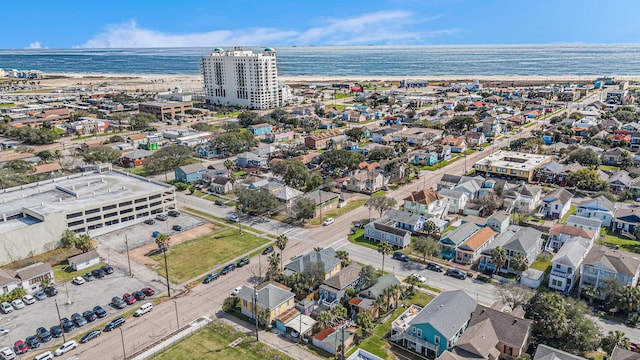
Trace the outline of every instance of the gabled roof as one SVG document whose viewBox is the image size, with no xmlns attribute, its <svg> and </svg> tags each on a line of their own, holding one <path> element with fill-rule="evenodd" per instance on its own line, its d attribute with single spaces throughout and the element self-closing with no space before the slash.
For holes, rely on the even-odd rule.
<svg viewBox="0 0 640 360">
<path fill-rule="evenodd" d="M 445 239 L 449 240 L 456 245 L 461 243 L 467 239 L 472 235 L 480 229 L 473 223 L 465 223 L 454 229 L 449 231 L 443 234 L 441 241 Z"/>
<path fill-rule="evenodd" d="M 361 294 L 365 293 L 371 295 L 368 297 L 376 298 L 382 295 L 384 290 L 388 287 L 392 285 L 401 284 L 401 282 L 392 274 L 386 274 L 379 277 L 377 282 L 369 288 L 362 291 L 361 290 Z"/>
<path fill-rule="evenodd" d="M 508 250 L 513 250 L 517 252 L 526 253 L 532 246 L 536 246 L 536 243 L 542 234 L 539 230 L 528 227 L 522 227 L 514 234 L 510 240 L 505 243 L 503 247 Z"/>
<path fill-rule="evenodd" d="M 481 180 L 483 181 L 477 181 L 477 179 L 472 179 L 462 182 L 454 188 L 454 190 L 461 191 L 465 191 L 469 193 L 475 194 L 481 187 L 481 186 L 484 181 L 484 179 Z"/>
<path fill-rule="evenodd" d="M 640 209 L 638 208 L 622 208 L 616 210 L 614 215 L 616 219 L 624 218 L 625 217 L 634 216 L 640 218 Z"/>
<path fill-rule="evenodd" d="M 493 219 L 499 222 L 500 223 L 505 222 L 503 221 L 507 219 L 511 216 L 505 212 L 507 211 L 501 210 L 497 212 L 496 212 L 489 217 L 488 220 L 491 219 Z"/>
<path fill-rule="evenodd" d="M 131 160 L 142 159 L 150 156 L 155 152 L 151 151 L 142 149 L 138 149 L 124 154 L 120 157 L 124 158 L 133 159 Z"/>
<path fill-rule="evenodd" d="M 185 174 L 195 173 L 206 170 L 205 166 L 201 163 L 193 163 L 195 164 L 190 164 L 179 167 Z"/>
<path fill-rule="evenodd" d="M 587 239 L 592 239 L 594 236 L 594 232 L 592 231 L 565 224 L 556 224 L 550 228 L 549 233 L 555 235 L 564 234 L 572 236 L 576 236 L 581 237 Z"/>
<path fill-rule="evenodd" d="M 464 250 L 475 251 L 497 234 L 496 232 L 489 227 L 483 227 L 466 240 L 460 247 Z"/>
<path fill-rule="evenodd" d="M 419 191 L 412 193 L 407 197 L 403 200 L 407 201 L 425 204 L 429 204 L 441 199 L 443 198 L 437 192 L 427 189 Z"/>
<path fill-rule="evenodd" d="M 607 182 L 609 184 L 616 182 L 616 181 L 621 183 L 627 186 L 630 186 L 633 180 L 627 171 L 623 170 L 620 170 L 611 175 Z"/>
<path fill-rule="evenodd" d="M 613 213 L 615 209 L 614 203 L 604 196 L 602 194 L 596 198 L 583 202 L 577 207 L 592 210 L 609 211 Z"/>
<path fill-rule="evenodd" d="M 345 288 L 350 284 L 359 279 L 359 275 L 361 270 L 360 264 L 354 263 L 343 269 L 335 275 L 324 281 L 321 286 L 326 286 L 330 287 L 334 289 L 341 290 Z"/>
<path fill-rule="evenodd" d="M 439 196 L 455 199 L 459 199 L 467 194 L 463 192 L 462 191 L 444 188 L 439 191 Z"/>
<path fill-rule="evenodd" d="M 560 172 L 564 166 L 554 161 L 551 161 L 540 166 L 540 169 L 543 169 L 554 174 L 556 174 L 560 173 Z"/>
<path fill-rule="evenodd" d="M 219 185 L 223 185 L 223 186 L 230 182 L 230 179 L 226 177 L 222 176 L 217 176 L 210 182 Z"/>
<path fill-rule="evenodd" d="M 325 273 L 328 272 L 336 266 L 341 260 L 337 257 L 336 251 L 330 247 L 329 248 L 325 248 L 319 251 L 312 251 L 304 255 L 296 257 L 290 262 L 284 266 L 285 269 L 289 269 L 295 272 L 301 273 L 307 267 L 312 263 L 320 262 L 321 261 L 324 263 Z"/>
<path fill-rule="evenodd" d="M 398 236 L 404 237 L 408 233 L 412 233 L 408 230 L 406 230 L 392 226 L 388 225 L 378 221 L 379 220 L 383 218 L 381 218 L 371 223 L 375 230 L 392 234 Z"/>
<path fill-rule="evenodd" d="M 52 269 L 51 264 L 47 263 L 38 262 L 27 266 L 17 270 L 16 273 L 16 277 L 22 280 L 26 280 L 50 272 Z"/>
<path fill-rule="evenodd" d="M 586 255 L 589 248 L 589 240 L 579 237 L 571 237 L 564 243 L 552 260 L 552 264 L 560 264 L 569 266 L 576 270 Z"/>
<path fill-rule="evenodd" d="M 463 176 L 457 175 L 447 174 L 443 174 L 440 180 L 440 182 L 447 183 L 455 185 L 457 185 L 460 181 L 462 177 Z"/>
<path fill-rule="evenodd" d="M 484 358 L 492 358 L 487 355 L 494 353 L 498 353 L 493 355 L 499 355 L 499 352 L 496 348 L 499 340 L 494 328 L 489 319 L 485 319 L 483 320 L 469 325 L 456 343 L 453 353 L 457 355 L 465 355 L 465 352 L 474 355 L 473 357 Z M 466 358 L 468 356 L 462 356 Z"/>
<path fill-rule="evenodd" d="M 470 320 L 469 327 L 482 323 L 486 321 L 490 321 L 492 327 L 499 341 L 517 348 L 521 348 L 528 340 L 530 333 L 531 325 L 531 321 L 514 315 L 483 306 L 478 304 L 475 309 Z"/>
<path fill-rule="evenodd" d="M 574 195 L 570 192 L 564 188 L 559 188 L 557 189 L 552 191 L 547 194 L 543 197 L 542 201 L 545 202 L 553 202 L 558 201 L 562 204 L 566 204 L 568 202 L 572 199 Z"/>
<path fill-rule="evenodd" d="M 619 250 L 611 249 L 605 246 L 599 245 L 593 247 L 589 252 L 583 262 L 585 264 L 595 265 L 600 264 L 620 274 L 635 275 L 640 267 L 640 259 L 637 254 L 632 253 Z"/>
<path fill-rule="evenodd" d="M 525 196 L 534 197 L 542 192 L 540 186 L 524 184 L 524 183 L 516 187 L 505 190 L 504 193 L 505 196 L 517 197 L 517 193 Z"/>
<path fill-rule="evenodd" d="M 463 290 L 458 290 L 441 293 L 418 313 L 410 323 L 410 325 L 430 324 L 434 329 L 444 336 L 447 340 L 452 338 L 469 320 L 476 306 L 476 301 Z"/>
<path fill-rule="evenodd" d="M 567 218 L 566 224 L 568 225 L 575 226 L 579 225 L 588 227 L 593 228 L 597 228 L 601 227 L 602 223 L 602 220 L 598 218 L 592 217 L 594 218 L 589 218 L 581 216 L 575 215 L 569 215 Z"/>
<path fill-rule="evenodd" d="M 406 224 L 410 224 L 414 225 L 424 217 L 419 214 L 401 210 L 393 209 L 389 209 L 383 217 L 386 216 L 389 220 Z"/>
<path fill-rule="evenodd" d="M 268 284 L 257 291 L 257 306 L 263 309 L 273 309 L 284 302 L 289 298 L 293 298 L 294 294 L 291 291 L 285 290 L 286 287 L 273 284 Z M 238 297 L 251 303 L 254 301 L 254 289 L 245 285 L 243 286 L 238 294 Z"/>
<path fill-rule="evenodd" d="M 563 351 L 543 344 L 539 344 L 534 355 L 533 360 L 586 360 L 585 358 L 575 355 Z"/>
</svg>

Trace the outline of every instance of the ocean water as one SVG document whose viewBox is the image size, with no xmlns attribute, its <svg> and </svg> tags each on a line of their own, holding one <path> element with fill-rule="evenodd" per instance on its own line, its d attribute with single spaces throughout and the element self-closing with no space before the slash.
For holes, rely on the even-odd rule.
<svg viewBox="0 0 640 360">
<path fill-rule="evenodd" d="M 290 76 L 387 76 L 498 75 L 611 75 L 640 76 L 640 44 L 616 44 L 612 45 L 572 44 L 568 45 L 437 46 L 353 46 L 319 47 L 286 47 L 276 48 L 279 74 Z M 199 64 L 200 58 L 212 50 L 211 48 L 158 48 L 154 49 L 128 49 L 0 50 L 0 69 L 33 69 L 51 73 L 67 72 L 88 73 L 190 74 L 195 75 L 200 73 Z M 245 47 L 256 51 L 263 49 Z"/>
</svg>

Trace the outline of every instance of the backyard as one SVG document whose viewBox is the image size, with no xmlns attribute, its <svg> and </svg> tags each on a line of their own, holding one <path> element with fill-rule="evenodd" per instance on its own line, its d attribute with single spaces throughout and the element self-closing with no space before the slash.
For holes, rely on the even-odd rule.
<svg viewBox="0 0 640 360">
<path fill-rule="evenodd" d="M 229 326 L 217 321 L 197 332 L 187 337 L 173 346 L 151 358 L 160 360 L 165 359 L 177 360 L 184 359 L 199 359 L 214 358 L 220 360 L 228 359 L 233 360 L 244 359 L 242 360 L 279 359 L 291 359 L 290 357 L 262 343 L 256 343 L 254 337 L 248 337 L 242 332 L 240 332 Z M 238 344 L 233 347 L 229 345 L 240 338 L 244 338 Z"/>
<path fill-rule="evenodd" d="M 630 252 L 636 253 L 640 253 L 640 241 L 627 238 L 622 236 L 618 233 L 610 232 L 612 231 L 607 231 L 606 236 L 604 241 L 604 245 L 611 246 L 617 246 L 621 249 Z"/>
<path fill-rule="evenodd" d="M 60 284 L 73 280 L 73 278 L 77 276 L 81 276 L 94 270 L 102 267 L 108 264 L 103 262 L 98 264 L 79 271 L 74 271 L 68 264 L 57 265 L 53 267 L 53 275 L 56 282 Z"/>
<path fill-rule="evenodd" d="M 211 233 L 180 244 L 173 247 L 167 252 L 167 260 L 171 282 L 182 283 L 214 269 L 217 266 L 222 266 L 234 259 L 266 243 L 270 240 L 245 232 L 239 234 L 236 228 L 222 228 Z M 158 263 L 150 267 L 158 273 L 165 276 L 162 253 L 150 257 Z"/>
</svg>

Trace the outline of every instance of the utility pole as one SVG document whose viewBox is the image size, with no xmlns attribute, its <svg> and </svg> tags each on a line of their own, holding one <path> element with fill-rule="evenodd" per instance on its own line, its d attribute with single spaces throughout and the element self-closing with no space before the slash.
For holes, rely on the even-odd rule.
<svg viewBox="0 0 640 360">
<path fill-rule="evenodd" d="M 258 315 L 257 298 L 258 294 L 257 292 L 256 285 L 254 282 L 254 307 L 255 311 L 254 316 L 255 314 L 255 320 L 256 334 L 255 332 L 256 338 L 256 342 L 259 342 L 259 330 Z"/>
<path fill-rule="evenodd" d="M 162 249 L 164 257 L 165 271 L 167 287 L 168 297 L 171 297 L 170 288 L 169 277 L 168 272 L 168 268 L 166 254 L 166 244 L 163 244 Z"/>
<path fill-rule="evenodd" d="M 178 331 L 180 328 L 179 319 L 178 315 L 178 311 L 177 304 L 175 300 L 172 300 L 172 301 L 174 304 L 176 317 L 177 327 Z"/>
<path fill-rule="evenodd" d="M 59 307 L 57 301 L 57 299 L 54 299 L 56 307 L 60 327 L 62 327 L 61 315 L 60 314 Z M 66 342 L 65 332 L 63 328 L 62 330 L 63 342 L 67 343 Z"/>
<path fill-rule="evenodd" d="M 128 236 L 129 235 L 125 234 L 125 245 L 126 247 L 128 264 L 129 274 L 130 277 L 133 277 L 133 274 L 131 268 L 130 256 L 128 242 Z"/>
</svg>

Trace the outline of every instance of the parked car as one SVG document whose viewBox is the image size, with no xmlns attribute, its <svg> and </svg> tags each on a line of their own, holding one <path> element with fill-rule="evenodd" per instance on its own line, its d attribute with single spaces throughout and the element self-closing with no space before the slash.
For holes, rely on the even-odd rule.
<svg viewBox="0 0 640 360">
<path fill-rule="evenodd" d="M 11 313 L 13 310 L 13 308 L 11 304 L 7 302 L 2 302 L 0 305 L 0 310 L 5 314 Z"/>
<path fill-rule="evenodd" d="M 272 253 L 274 251 L 274 247 L 273 246 L 269 246 L 262 251 L 262 255 L 266 255 Z"/>
<path fill-rule="evenodd" d="M 73 284 L 77 285 L 81 285 L 85 283 L 85 281 L 83 277 L 80 276 L 76 276 L 72 281 Z"/>
<path fill-rule="evenodd" d="M 11 303 L 13 307 L 17 310 L 21 309 L 25 307 L 25 305 L 23 301 L 19 299 L 16 299 L 11 302 Z"/>
<path fill-rule="evenodd" d="M 40 301 L 45 300 L 47 298 L 47 294 L 42 290 L 39 291 L 34 294 L 34 296 L 35 298 Z"/>
<path fill-rule="evenodd" d="M 93 330 L 86 334 L 81 338 L 80 343 L 85 343 L 100 336 L 102 332 L 101 330 Z"/>
<path fill-rule="evenodd" d="M 96 320 L 97 318 L 97 316 L 94 311 L 90 310 L 86 310 L 88 311 L 83 312 L 82 316 L 88 321 L 86 322 L 92 322 Z"/>
<path fill-rule="evenodd" d="M 414 274 L 409 275 L 417 279 L 422 283 L 424 283 L 428 280 L 425 277 L 420 274 L 416 273 L 412 273 Z"/>
<path fill-rule="evenodd" d="M 126 293 L 122 296 L 122 300 L 123 300 L 128 304 L 126 305 L 131 305 L 137 301 L 135 297 L 128 293 Z"/>
<path fill-rule="evenodd" d="M 229 273 L 231 271 L 235 270 L 236 266 L 234 264 L 230 264 L 226 266 L 220 271 L 221 275 L 225 275 Z"/>
<path fill-rule="evenodd" d="M 56 356 L 60 356 L 76 348 L 77 347 L 77 343 L 74 339 L 64 343 L 59 347 L 55 350 L 54 355 Z"/>
<path fill-rule="evenodd" d="M 21 340 L 19 340 L 14 343 L 14 350 L 16 354 L 23 354 L 27 352 L 29 348 L 27 344 Z"/>
<path fill-rule="evenodd" d="M 147 287 L 140 290 L 147 296 L 152 296 L 156 293 L 155 292 L 152 288 Z"/>
<path fill-rule="evenodd" d="M 137 309 L 133 315 L 135 317 L 139 317 L 149 312 L 153 309 L 153 304 L 151 303 L 144 303 L 138 310 Z"/>
<path fill-rule="evenodd" d="M 104 271 L 100 268 L 98 269 L 92 270 L 92 275 L 97 279 L 102 279 L 106 275 Z"/>
<path fill-rule="evenodd" d="M 22 301 L 27 305 L 30 305 L 36 302 L 35 298 L 31 295 L 28 294 L 22 297 Z"/>
<path fill-rule="evenodd" d="M 236 265 L 237 267 L 241 267 L 250 263 L 250 259 L 247 257 L 243 257 L 238 261 Z"/>
<path fill-rule="evenodd" d="M 156 217 L 156 219 L 162 221 L 166 221 L 168 219 L 167 215 L 162 214 L 158 214 Z"/>
<path fill-rule="evenodd" d="M 48 297 L 51 297 L 57 295 L 58 293 L 57 289 L 55 287 L 49 286 L 44 289 L 44 291 Z"/>
<path fill-rule="evenodd" d="M 28 345 L 29 349 L 34 349 L 39 348 L 40 344 L 40 341 L 37 335 L 31 335 L 25 339 L 25 343 Z"/>
<path fill-rule="evenodd" d="M 242 288 L 242 286 L 237 286 L 239 287 L 234 288 L 231 293 L 231 296 L 238 296 L 238 295 Z"/>
<path fill-rule="evenodd" d="M 426 269 L 437 272 L 443 272 L 443 267 L 440 265 L 433 262 L 428 262 L 426 266 Z"/>
<path fill-rule="evenodd" d="M 63 331 L 63 329 L 58 325 L 54 325 L 49 329 L 50 333 L 54 338 L 58 338 L 62 337 Z"/>
<path fill-rule="evenodd" d="M 112 266 L 110 265 L 106 265 L 101 268 L 107 275 L 113 274 L 114 270 Z"/>
<path fill-rule="evenodd" d="M 126 307 L 126 303 L 124 300 L 117 296 L 116 296 L 111 299 L 111 304 L 114 308 L 121 309 L 122 309 Z"/>
<path fill-rule="evenodd" d="M 62 329 L 67 333 L 75 329 L 76 326 L 75 325 L 72 321 L 67 318 L 62 318 L 61 321 L 62 325 Z"/>
<path fill-rule="evenodd" d="M 238 216 L 235 214 L 230 215 L 227 219 L 229 221 L 234 222 L 238 222 Z"/>
<path fill-rule="evenodd" d="M 102 318 L 107 316 L 107 312 L 100 306 L 94 306 L 93 311 L 98 318 Z"/>
<path fill-rule="evenodd" d="M 332 217 L 325 219 L 323 223 L 323 226 L 327 226 L 333 224 L 334 222 L 334 218 L 330 218 Z"/>
<path fill-rule="evenodd" d="M 8 329 L 4 328 L 0 328 L 0 336 L 8 335 L 7 334 L 11 331 Z"/>
<path fill-rule="evenodd" d="M 44 343 L 49 341 L 52 339 L 52 335 L 51 334 L 47 329 L 43 327 L 39 327 L 36 331 L 36 334 L 42 343 Z"/>
<path fill-rule="evenodd" d="M 206 284 L 210 283 L 210 282 L 219 278 L 220 274 L 216 272 L 214 272 L 209 274 L 204 278 L 203 283 Z"/>
<path fill-rule="evenodd" d="M 16 356 L 14 352 L 9 347 L 5 347 L 1 349 L 0 350 L 0 356 L 1 356 L 3 360 L 12 360 L 16 358 Z"/>
<path fill-rule="evenodd" d="M 446 270 L 445 275 L 457 278 L 461 280 L 463 280 L 467 278 L 467 274 L 464 272 L 458 269 L 451 269 L 451 268 Z"/>
<path fill-rule="evenodd" d="M 124 318 L 120 317 L 116 319 L 115 319 L 106 325 L 104 331 L 108 332 L 118 327 L 123 325 L 126 322 Z"/>
<path fill-rule="evenodd" d="M 146 295 L 141 291 L 136 291 L 132 293 L 132 295 L 137 301 L 141 301 L 145 299 L 146 297 Z"/>
<path fill-rule="evenodd" d="M 74 322 L 77 327 L 81 327 L 87 324 L 87 320 L 81 315 L 78 313 L 73 313 L 71 316 L 72 321 Z"/>
<path fill-rule="evenodd" d="M 401 252 L 399 251 L 395 251 L 392 256 L 393 258 L 394 259 L 399 260 L 404 262 L 408 262 L 409 261 L 409 257 Z"/>
<path fill-rule="evenodd" d="M 224 203 L 220 200 L 216 200 L 215 199 L 214 204 L 220 206 L 224 205 Z"/>
<path fill-rule="evenodd" d="M 148 219 L 147 219 L 143 222 L 148 225 L 153 225 L 155 224 L 155 220 L 150 218 Z"/>
<path fill-rule="evenodd" d="M 182 214 L 177 210 L 170 210 L 169 212 L 168 210 L 168 215 L 174 217 L 178 217 Z"/>
<path fill-rule="evenodd" d="M 183 230 L 182 226 L 178 225 L 173 225 L 172 228 L 174 231 L 181 231 Z"/>
<path fill-rule="evenodd" d="M 92 281 L 96 279 L 95 276 L 94 276 L 89 272 L 88 272 L 83 275 L 84 280 L 88 282 Z"/>
</svg>

